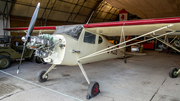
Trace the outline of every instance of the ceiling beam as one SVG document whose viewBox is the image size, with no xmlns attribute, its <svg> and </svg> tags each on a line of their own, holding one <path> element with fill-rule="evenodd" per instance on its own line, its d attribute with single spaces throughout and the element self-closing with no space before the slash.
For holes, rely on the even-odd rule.
<svg viewBox="0 0 180 101">
<path fill-rule="evenodd" d="M 62 0 L 59 0 L 59 1 L 71 4 L 75 5 L 82 6 L 82 5 L 75 3 L 70 2 Z M 92 9 L 92 8 L 84 6 L 83 7 L 85 8 Z"/>
<path fill-rule="evenodd" d="M 24 4 L 16 2 L 15 4 L 17 4 L 27 6 L 31 7 L 35 7 L 37 6 L 27 5 L 29 4 Z M 58 10 L 54 10 L 53 8 L 53 11 L 61 12 L 66 13 L 72 13 L 70 12 L 62 11 Z M 78 14 L 82 16 L 86 16 L 88 15 Z M 46 9 L 47 10 L 52 10 L 50 8 L 46 8 Z M 41 7 L 39 8 L 44 9 L 45 9 L 45 8 Z M 77 13 L 73 13 L 71 14 L 75 14 Z"/>
<path fill-rule="evenodd" d="M 67 20 L 66 22 L 68 23 L 68 21 L 75 9 L 78 4 L 79 0 L 78 0 L 71 13 L 70 14 L 70 15 Z"/>
<path fill-rule="evenodd" d="M 111 21 L 112 16 L 115 14 L 118 9 L 116 9 L 110 18 L 109 21 Z"/>
<path fill-rule="evenodd" d="M 42 27 L 43 17 L 49 4 L 50 0 L 49 0 L 47 4 L 43 13 L 40 19 L 41 21 L 41 25 Z"/>
<path fill-rule="evenodd" d="M 7 18 L 8 17 L 11 15 L 12 9 L 16 1 L 17 0 L 10 0 L 12 1 L 11 4 L 10 10 L 9 10 Z"/>
<path fill-rule="evenodd" d="M 20 21 L 29 22 L 31 18 L 31 17 L 18 16 L 13 16 L 13 14 L 11 19 L 13 21 Z M 49 19 L 51 20 L 49 21 L 62 22 L 64 23 L 65 26 L 66 22 L 67 21 L 55 20 Z M 29 18 L 24 20 L 22 19 L 14 19 L 13 17 L 18 17 Z M 40 18 L 36 18 L 39 19 L 35 22 L 40 22 L 41 19 Z M 79 24 L 81 23 L 78 22 L 73 22 Z M 46 23 L 50 23 L 52 22 L 48 22 Z"/>
<path fill-rule="evenodd" d="M 7 1 L 9 0 L 4 1 L 6 2 L 5 5 L 3 12 L 4 15 L 5 13 L 8 2 Z"/>
<path fill-rule="evenodd" d="M 43 13 L 41 17 L 41 20 L 43 18 L 44 14 L 46 11 L 47 7 L 49 4 L 50 0 L 49 0 L 47 4 Z"/>
<path fill-rule="evenodd" d="M 24 6 L 35 7 L 37 6 L 29 5 L 29 4 L 24 4 L 19 2 L 15 2 L 15 4 L 24 5 Z M 66 11 L 55 10 L 53 9 L 53 11 L 57 11 L 57 12 L 63 12 L 63 13 L 72 13 L 72 14 L 76 14 L 76 13 L 72 13 L 72 12 L 66 12 Z M 41 9 L 52 10 L 49 8 L 40 7 Z M 87 17 L 88 16 L 89 17 L 89 15 L 78 14 L 82 16 L 86 16 Z M 89 8 L 89 9 L 93 9 L 88 7 L 90 7 L 82 6 L 82 7 Z M 8 1 L 7 2 L 11 2 L 11 3 L 16 0 Z M 67 2 L 62 0 L 59 0 L 59 1 Z M 0 1 L 6 1 L 6 0 L 0 0 Z M 77 5 L 81 6 L 81 5 L 78 4 Z M 108 12 L 105 12 L 105 13 L 108 13 Z M 100 12 L 102 12 L 101 10 Z M 71 3 L 74 4 L 74 3 Z M 103 11 L 104 12 L 104 11 Z"/>
<path fill-rule="evenodd" d="M 102 5 L 100 9 L 94 18 L 92 22 L 94 22 L 94 21 L 101 10 L 107 3 L 104 3 L 106 4 Z"/>
<path fill-rule="evenodd" d="M 87 22 L 89 19 L 92 13 L 95 14 L 93 13 L 101 3 L 103 0 L 97 0 L 91 11 L 88 15 L 84 23 L 88 23 Z"/>
<path fill-rule="evenodd" d="M 47 19 L 48 19 L 51 12 L 57 0 L 55 0 L 52 7 L 51 8 L 51 9 L 45 21 L 44 26 L 46 26 Z"/>
<path fill-rule="evenodd" d="M 105 19 L 112 9 L 113 7 L 113 5 L 107 14 L 104 18 L 102 22 L 104 22 Z"/>
<path fill-rule="evenodd" d="M 82 7 L 86 1 L 87 0 L 84 0 L 84 1 L 79 10 L 76 14 L 72 22 L 71 23 L 72 25 L 73 23 L 80 11 Z"/>
</svg>

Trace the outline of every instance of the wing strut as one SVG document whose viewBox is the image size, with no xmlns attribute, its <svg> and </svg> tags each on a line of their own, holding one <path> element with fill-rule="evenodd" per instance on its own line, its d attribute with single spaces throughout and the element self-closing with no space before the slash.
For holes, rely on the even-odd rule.
<svg viewBox="0 0 180 101">
<path fill-rule="evenodd" d="M 158 29 L 152 31 L 139 36 L 129 40 L 123 42 L 116 45 L 110 46 L 112 47 L 106 48 L 91 54 L 80 58 L 77 60 L 80 60 L 92 57 L 105 53 L 119 49 L 127 47 L 133 45 L 147 41 L 151 40 L 155 38 L 156 38 L 156 37 L 145 40 L 131 44 L 122 46 L 122 47 L 117 48 L 113 49 L 111 49 L 120 45 L 126 44 L 126 43 L 134 40 L 148 35 L 154 34 L 156 32 L 167 28 L 173 26 L 173 24 L 169 24 L 169 25 L 162 27 Z M 171 29 L 173 31 L 168 33 L 167 33 L 157 36 L 158 37 L 162 37 L 162 36 L 170 34 L 176 32 Z"/>
<path fill-rule="evenodd" d="M 94 55 L 90 55 L 92 56 L 82 58 L 83 59 L 88 58 L 99 55 L 109 52 L 119 49 L 120 49 L 131 46 L 137 44 L 147 41 L 149 41 L 156 38 L 161 37 L 165 35 L 166 35 L 176 32 L 174 31 L 167 33 L 157 36 L 156 37 L 145 40 L 134 43 L 124 46 L 117 48 L 105 51 Z M 79 59 L 80 61 L 81 59 L 81 58 Z"/>
<path fill-rule="evenodd" d="M 179 52 L 180 52 L 180 50 L 166 42 L 161 39 L 156 37 L 157 40 L 165 44 L 175 50 Z M 152 34 L 151 37 L 155 38 Z"/>
<path fill-rule="evenodd" d="M 123 27 L 122 28 L 120 40 L 120 44 L 122 41 L 126 41 L 125 38 Z M 126 43 L 125 44 L 126 46 Z"/>
<path fill-rule="evenodd" d="M 120 43 L 127 41 L 125 39 L 124 30 L 122 26 L 122 29 L 120 39 Z M 122 52 L 124 60 L 124 62 L 125 64 L 127 60 L 125 54 L 125 53 Z M 125 43 L 121 46 L 125 45 L 126 47 L 126 43 Z"/>
<path fill-rule="evenodd" d="M 177 38 L 177 34 L 170 43 L 170 44 Z"/>
</svg>

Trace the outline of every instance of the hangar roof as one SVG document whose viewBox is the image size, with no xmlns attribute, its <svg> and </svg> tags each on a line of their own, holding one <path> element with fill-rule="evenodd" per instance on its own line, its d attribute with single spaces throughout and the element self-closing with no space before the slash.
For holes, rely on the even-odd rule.
<svg viewBox="0 0 180 101">
<path fill-rule="evenodd" d="M 38 18 L 44 21 L 51 20 L 58 21 L 62 21 L 70 24 L 77 23 L 86 23 L 88 20 L 93 11 L 94 11 L 93 15 L 89 23 L 114 21 L 118 17 L 119 11 L 120 10 L 124 9 L 131 13 L 132 14 L 139 16 L 139 17 L 144 19 L 155 18 L 172 17 L 179 16 L 180 14 L 180 0 L 0 0 L 0 15 L 2 15 L 6 17 L 10 15 L 12 16 L 25 17 L 31 17 L 38 2 L 42 3 L 41 4 L 38 16 Z"/>
<path fill-rule="evenodd" d="M 88 20 L 93 11 L 94 11 L 94 13 L 90 22 L 103 22 L 112 21 L 116 19 L 119 13 L 119 9 L 112 6 L 104 0 L 0 0 L 0 11 L 5 13 L 7 15 L 10 11 L 10 15 L 14 16 L 27 17 L 31 17 L 38 2 L 40 2 L 41 3 L 39 11 L 38 18 L 41 19 L 45 20 L 48 19 L 56 21 L 61 21 L 71 23 L 86 23 Z M 4 11 L 4 7 L 9 4 L 9 11 Z M 7 4 L 5 3 L 8 2 Z"/>
</svg>

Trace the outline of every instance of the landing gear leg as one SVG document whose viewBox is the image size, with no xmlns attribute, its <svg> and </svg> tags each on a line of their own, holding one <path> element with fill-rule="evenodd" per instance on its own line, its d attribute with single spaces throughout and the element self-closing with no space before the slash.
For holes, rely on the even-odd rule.
<svg viewBox="0 0 180 101">
<path fill-rule="evenodd" d="M 95 82 L 90 82 L 88 77 L 87 76 L 87 75 L 80 61 L 78 61 L 78 64 L 88 84 L 89 84 L 86 98 L 89 99 L 93 97 L 94 97 L 100 93 L 99 87 L 99 83 L 94 81 Z"/>
<path fill-rule="evenodd" d="M 180 72 L 180 68 L 179 70 L 176 68 L 171 68 L 169 72 L 169 76 L 172 78 L 176 78 Z"/>
<path fill-rule="evenodd" d="M 44 71 L 44 70 L 38 73 L 38 77 L 37 78 L 39 82 L 43 82 L 47 81 L 48 77 L 48 73 L 57 65 L 53 64 L 47 71 Z"/>
</svg>

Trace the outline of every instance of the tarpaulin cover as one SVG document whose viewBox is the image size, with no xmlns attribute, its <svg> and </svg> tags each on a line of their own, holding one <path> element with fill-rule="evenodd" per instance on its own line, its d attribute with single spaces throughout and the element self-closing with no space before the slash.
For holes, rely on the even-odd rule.
<svg viewBox="0 0 180 101">
<path fill-rule="evenodd" d="M 81 32 L 83 28 L 83 25 L 68 25 L 64 26 L 57 26 L 55 31 L 54 34 L 66 34 L 74 38 L 78 39 Z"/>
</svg>

